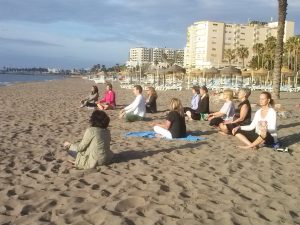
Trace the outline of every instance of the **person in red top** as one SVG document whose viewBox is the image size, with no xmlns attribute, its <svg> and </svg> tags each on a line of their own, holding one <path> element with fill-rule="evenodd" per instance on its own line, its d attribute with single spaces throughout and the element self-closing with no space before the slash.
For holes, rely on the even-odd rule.
<svg viewBox="0 0 300 225">
<path fill-rule="evenodd" d="M 111 83 L 107 83 L 106 87 L 106 91 L 104 95 L 103 99 L 99 100 L 97 103 L 98 108 L 101 110 L 115 109 L 116 105 L 116 97 L 115 93 L 112 89 L 112 85 Z"/>
</svg>

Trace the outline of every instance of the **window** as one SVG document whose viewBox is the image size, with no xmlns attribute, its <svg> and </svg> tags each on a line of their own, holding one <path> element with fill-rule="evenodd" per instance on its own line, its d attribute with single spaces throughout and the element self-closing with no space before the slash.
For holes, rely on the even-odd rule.
<svg viewBox="0 0 300 225">
<path fill-rule="evenodd" d="M 216 44 L 216 42 L 212 42 L 212 44 Z"/>
<path fill-rule="evenodd" d="M 218 26 L 218 24 L 214 23 L 213 26 Z"/>
<path fill-rule="evenodd" d="M 217 30 L 213 29 L 213 32 L 217 32 Z"/>
<path fill-rule="evenodd" d="M 217 50 L 215 49 L 217 48 L 212 48 L 213 51 Z"/>
</svg>

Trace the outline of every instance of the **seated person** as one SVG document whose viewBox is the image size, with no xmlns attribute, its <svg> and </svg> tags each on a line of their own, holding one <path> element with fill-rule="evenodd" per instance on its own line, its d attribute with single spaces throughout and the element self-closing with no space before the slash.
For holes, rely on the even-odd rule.
<svg viewBox="0 0 300 225">
<path fill-rule="evenodd" d="M 146 112 L 149 113 L 156 113 L 157 111 L 157 106 L 156 102 L 157 98 L 158 97 L 156 92 L 154 88 L 152 87 L 148 87 L 147 93 L 148 95 L 148 97 L 146 101 Z"/>
<path fill-rule="evenodd" d="M 274 105 L 274 101 L 271 96 L 270 92 L 262 92 L 260 95 L 259 100 L 261 107 L 255 114 L 254 118 L 250 125 L 236 127 L 232 130 L 232 134 L 234 135 L 247 146 L 239 146 L 242 148 L 258 148 L 260 144 L 263 144 L 272 146 L 277 143 L 277 139 L 276 116 L 276 111 L 272 108 Z"/>
<path fill-rule="evenodd" d="M 175 98 L 173 98 L 170 103 L 170 111 L 164 123 L 159 123 L 155 124 L 154 129 L 155 132 L 162 137 L 164 137 L 168 139 L 177 138 L 181 138 L 186 136 L 186 127 L 184 113 L 183 108 L 179 99 Z"/>
<path fill-rule="evenodd" d="M 200 91 L 198 86 L 193 86 L 191 90 L 192 90 L 193 96 L 191 102 L 191 107 L 184 107 L 184 112 L 186 113 L 187 111 L 191 111 L 195 112 L 193 111 L 197 110 L 198 106 L 198 104 L 200 96 L 199 97 Z"/>
<path fill-rule="evenodd" d="M 136 97 L 134 101 L 129 105 L 120 111 L 119 117 L 121 118 L 125 116 L 125 118 L 127 122 L 131 122 L 143 120 L 146 112 L 146 109 L 144 97 L 142 95 L 142 87 L 139 85 L 135 85 L 133 89 L 133 92 Z"/>
<path fill-rule="evenodd" d="M 99 97 L 98 90 L 97 86 L 92 86 L 91 93 L 90 95 L 85 98 L 86 99 L 81 100 L 81 106 L 79 107 L 86 107 L 84 106 L 91 107 L 96 107 L 97 105 L 96 106 L 96 101 L 97 101 Z"/>
<path fill-rule="evenodd" d="M 186 111 L 186 116 L 187 114 L 188 118 L 195 120 L 200 120 L 201 118 L 201 114 L 209 114 L 209 101 L 208 90 L 206 86 L 202 86 L 201 88 L 200 86 L 200 96 L 201 96 L 198 103 L 198 108 L 195 110 L 190 110 Z"/>
<path fill-rule="evenodd" d="M 90 119 L 90 123 L 91 127 L 87 128 L 81 142 L 76 144 L 72 144 L 68 142 L 64 142 L 64 147 L 68 150 L 77 152 L 75 162 L 71 162 L 79 169 L 89 169 L 94 168 L 98 166 L 110 163 L 113 156 L 113 154 L 110 149 L 110 145 L 111 137 L 110 132 L 107 128 L 109 124 L 110 119 L 104 111 L 95 110 L 92 114 Z"/>
<path fill-rule="evenodd" d="M 229 120 L 233 118 L 235 112 L 235 108 L 233 102 L 232 103 L 233 95 L 233 91 L 228 89 L 229 90 L 224 90 L 223 95 L 223 100 L 224 98 L 225 102 L 220 111 L 212 113 L 208 115 L 209 125 L 211 126 L 218 127 L 220 123 Z"/>
<path fill-rule="evenodd" d="M 248 99 L 251 94 L 251 90 L 247 88 L 241 88 L 238 93 L 238 97 L 241 102 L 238 106 L 238 109 L 237 109 L 232 121 L 229 120 L 219 124 L 220 131 L 226 134 L 232 134 L 233 127 L 234 128 L 238 126 L 249 125 L 251 122 L 251 107 L 250 103 Z"/>
<path fill-rule="evenodd" d="M 107 83 L 106 86 L 106 91 L 105 91 L 103 99 L 99 100 L 97 103 L 98 108 L 101 110 L 115 109 L 116 105 L 116 97 L 115 93 L 112 89 L 112 85 L 111 83 Z"/>
</svg>

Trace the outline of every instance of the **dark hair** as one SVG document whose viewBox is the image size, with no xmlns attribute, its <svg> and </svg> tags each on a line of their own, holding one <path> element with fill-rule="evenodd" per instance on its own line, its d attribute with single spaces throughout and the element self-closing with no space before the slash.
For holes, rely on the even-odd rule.
<svg viewBox="0 0 300 225">
<path fill-rule="evenodd" d="M 91 127 L 95 127 L 104 128 L 104 129 L 108 127 L 110 120 L 109 116 L 103 111 L 99 110 L 95 110 L 92 114 L 90 118 L 90 121 Z"/>
<path fill-rule="evenodd" d="M 139 85 L 134 85 L 134 88 L 140 92 L 138 93 L 142 93 L 142 87 Z"/>
<path fill-rule="evenodd" d="M 98 95 L 98 87 L 96 86 L 92 86 L 94 89 L 95 90 L 91 93 L 93 94 L 97 93 Z"/>
<path fill-rule="evenodd" d="M 112 84 L 111 83 L 107 83 L 106 86 L 108 86 L 111 91 L 112 89 Z"/>
<path fill-rule="evenodd" d="M 200 89 L 204 90 L 207 94 L 208 92 L 208 90 L 206 86 L 201 86 Z"/>
<path fill-rule="evenodd" d="M 260 93 L 263 94 L 267 97 L 267 99 L 271 100 L 270 101 L 269 103 L 273 108 L 275 104 L 274 100 L 273 100 L 270 92 L 269 92 L 264 91 Z"/>
<path fill-rule="evenodd" d="M 193 91 L 194 89 L 196 93 L 199 94 L 200 93 L 199 86 L 196 86 L 196 85 L 192 87 Z"/>
</svg>

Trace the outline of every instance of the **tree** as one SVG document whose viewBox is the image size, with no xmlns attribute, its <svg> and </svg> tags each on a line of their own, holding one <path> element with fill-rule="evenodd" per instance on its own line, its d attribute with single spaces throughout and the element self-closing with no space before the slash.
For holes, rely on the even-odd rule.
<svg viewBox="0 0 300 225">
<path fill-rule="evenodd" d="M 295 72 L 298 71 L 298 56 L 300 52 L 300 37 L 293 36 L 295 37 L 290 37 L 287 41 L 285 45 L 285 48 L 288 53 L 288 66 L 292 65 L 291 66 L 291 70 L 292 68 Z"/>
<path fill-rule="evenodd" d="M 257 69 L 261 68 L 260 67 L 260 59 L 262 58 L 264 51 L 264 45 L 261 43 L 257 43 L 253 45 L 253 51 L 257 56 L 257 63 L 258 67 Z M 263 65 L 263 62 L 262 63 Z"/>
<path fill-rule="evenodd" d="M 224 54 L 224 58 L 228 60 L 229 64 L 230 66 L 233 59 L 234 60 L 236 57 L 236 50 L 234 49 L 225 49 Z"/>
<path fill-rule="evenodd" d="M 283 49 L 283 41 L 284 35 L 285 23 L 287 11 L 287 0 L 278 0 L 278 20 L 277 35 L 277 39 L 275 53 L 274 67 L 273 80 L 273 96 L 276 100 L 280 98 L 280 91 L 281 73 Z"/>
<path fill-rule="evenodd" d="M 249 56 L 249 51 L 247 47 L 240 47 L 235 51 L 237 51 L 237 55 L 241 60 L 242 58 L 242 66 L 244 69 L 244 64 L 245 58 L 248 58 Z"/>
<path fill-rule="evenodd" d="M 273 60 L 275 56 L 276 42 L 276 38 L 273 36 L 268 37 L 265 41 L 265 60 L 268 64 L 268 69 L 273 69 Z"/>
</svg>

